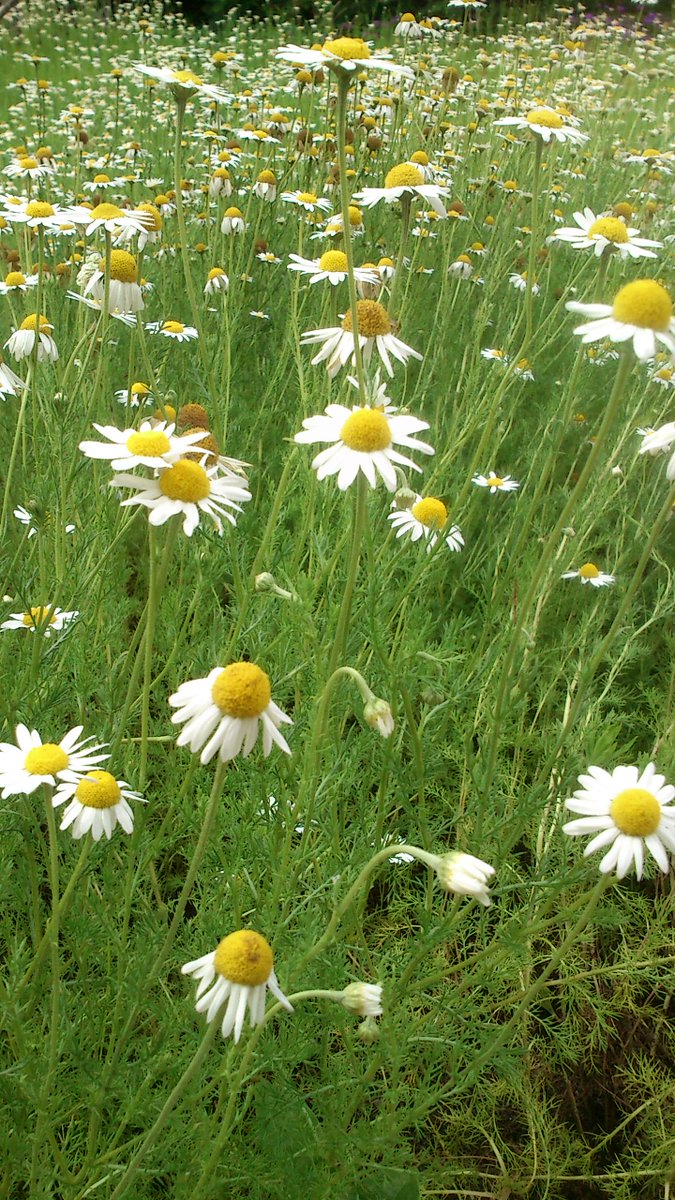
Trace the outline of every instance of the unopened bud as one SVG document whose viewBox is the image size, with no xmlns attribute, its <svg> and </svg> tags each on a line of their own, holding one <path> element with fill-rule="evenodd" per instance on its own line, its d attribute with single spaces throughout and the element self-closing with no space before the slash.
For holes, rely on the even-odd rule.
<svg viewBox="0 0 675 1200">
<path fill-rule="evenodd" d="M 364 705 L 364 718 L 369 727 L 378 731 L 383 738 L 388 738 L 394 730 L 394 722 L 390 705 L 383 699 L 373 697 Z"/>
</svg>

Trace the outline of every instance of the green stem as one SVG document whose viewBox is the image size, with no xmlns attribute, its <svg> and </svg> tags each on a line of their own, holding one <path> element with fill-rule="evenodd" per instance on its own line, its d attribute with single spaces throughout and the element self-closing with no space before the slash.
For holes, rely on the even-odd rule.
<svg viewBox="0 0 675 1200">
<path fill-rule="evenodd" d="M 344 652 L 355 584 L 358 572 L 362 539 L 367 519 L 367 494 L 368 482 L 363 473 L 359 471 L 356 486 L 354 521 L 352 543 L 348 571 L 331 651 L 328 668 L 329 676 L 335 671 L 337 664 L 344 656 Z"/>
<path fill-rule="evenodd" d="M 338 77 L 336 116 L 337 141 L 344 251 L 347 259 L 347 271 L 352 327 L 354 342 L 354 359 L 361 401 L 364 405 L 367 401 L 367 394 L 360 338 L 358 312 L 358 299 L 354 274 L 354 265 L 349 208 L 350 199 L 347 176 L 346 141 L 346 112 L 350 78 L 341 73 Z"/>
</svg>

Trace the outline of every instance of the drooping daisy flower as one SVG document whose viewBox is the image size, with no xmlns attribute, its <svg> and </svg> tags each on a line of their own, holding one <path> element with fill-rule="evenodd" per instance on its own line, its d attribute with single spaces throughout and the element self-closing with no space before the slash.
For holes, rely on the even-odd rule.
<svg viewBox="0 0 675 1200">
<path fill-rule="evenodd" d="M 94 744 L 91 736 L 79 741 L 83 726 L 77 726 L 64 736 L 59 744 L 43 743 L 38 733 L 21 724 L 16 727 L 16 745 L 0 743 L 0 784 L 3 799 L 20 794 L 30 795 L 43 783 L 54 786 L 57 779 L 66 782 L 79 782 L 80 777 L 110 756 L 97 753 L 103 748 L 103 744 Z"/>
<path fill-rule="evenodd" d="M 49 638 L 53 633 L 59 632 L 80 615 L 78 611 L 64 611 L 57 607 L 48 605 L 41 605 L 32 607 L 24 613 L 12 613 L 9 618 L 0 625 L 0 629 L 9 630 L 24 629 L 33 633 L 38 632 Z M 24 517 L 18 517 L 21 521 L 25 523 Z M 30 531 L 29 538 L 34 533 L 34 529 Z M 27 514 L 29 521 L 31 520 L 30 514 Z M 70 525 L 71 531 L 75 527 Z M 67 533 L 70 527 L 66 527 Z"/>
<path fill-rule="evenodd" d="M 434 497 L 424 497 L 416 495 L 410 507 L 401 509 L 396 506 L 396 501 L 392 506 L 393 511 L 388 514 L 388 518 L 396 532 L 397 539 L 409 533 L 411 541 L 415 542 L 424 537 L 427 552 L 431 551 L 438 541 L 439 536 L 443 537 L 451 551 L 460 551 L 464 544 L 464 538 L 458 526 L 454 525 L 445 533 L 448 520 L 448 509 L 442 501 Z"/>
<path fill-rule="evenodd" d="M 614 344 L 632 339 L 634 353 L 642 363 L 656 356 L 658 342 L 666 346 L 671 353 L 675 356 L 675 321 L 671 297 L 664 287 L 652 279 L 634 280 L 620 289 L 612 305 L 579 303 L 574 301 L 566 301 L 566 309 L 592 319 L 574 329 L 574 333 L 582 336 L 582 342 L 586 344 L 607 338 Z"/>
<path fill-rule="evenodd" d="M 508 492 L 518 489 L 520 484 L 508 475 L 502 477 L 491 471 L 487 477 L 481 474 L 474 476 L 472 482 L 478 486 L 490 489 L 490 493 L 493 494 L 498 491 Z"/>
<path fill-rule="evenodd" d="M 64 830 L 70 827 L 74 839 L 79 839 L 90 831 L 94 841 L 99 841 L 104 832 L 108 841 L 118 823 L 127 834 L 133 833 L 134 816 L 128 801 L 146 802 L 141 795 L 130 790 L 126 781 L 116 779 L 110 772 L 101 769 L 91 771 L 78 780 L 60 783 L 53 795 L 52 802 L 54 809 L 70 800 L 63 814 L 60 829 Z"/>
<path fill-rule="evenodd" d="M 412 357 L 421 361 L 423 356 L 396 337 L 393 332 L 393 326 L 385 308 L 375 300 L 358 300 L 357 307 L 359 340 L 364 362 L 369 363 L 374 349 L 376 349 L 388 375 L 393 378 L 393 369 L 390 356 L 404 364 Z M 354 364 L 354 338 L 351 308 L 344 316 L 341 326 L 307 331 L 301 337 L 301 345 L 323 343 L 320 351 L 312 360 L 312 366 L 325 360 L 329 377 L 333 378 L 349 360 Z"/>
<path fill-rule="evenodd" d="M 382 1001 L 382 986 L 367 984 L 359 981 L 349 984 L 339 995 L 339 1001 L 347 1011 L 356 1016 L 365 1017 L 378 1017 L 383 1014 Z"/>
<path fill-rule="evenodd" d="M 172 724 L 185 724 L 177 740 L 179 746 L 188 745 L 194 754 L 201 748 L 200 762 L 205 765 L 218 753 L 222 762 L 230 761 L 240 753 L 246 758 L 255 745 L 262 724 L 263 752 L 266 758 L 275 744 L 288 755 L 292 752 L 279 730 L 281 725 L 294 723 L 271 699 L 271 685 L 268 675 L 256 664 L 249 662 L 235 662 L 224 668 L 215 667 L 207 677 L 183 683 L 169 699 L 170 705 L 178 710 L 172 717 Z"/>
<path fill-rule="evenodd" d="M 67 297 L 74 300 L 90 309 L 100 315 L 103 311 L 103 304 L 101 300 L 96 300 L 92 297 L 82 295 L 69 289 L 66 293 Z M 136 324 L 135 318 L 128 313 L 121 312 L 111 306 L 108 313 L 109 317 L 115 319 L 129 328 L 135 328 Z"/>
<path fill-rule="evenodd" d="M 136 494 L 122 501 L 121 507 L 141 505 L 149 509 L 149 523 L 158 527 L 179 513 L 183 516 L 183 532 L 190 537 L 199 525 L 201 514 L 208 516 L 218 533 L 223 533 L 222 517 L 234 526 L 237 522 L 233 512 L 241 513 L 241 503 L 252 499 L 240 476 L 221 473 L 218 463 L 211 466 L 184 457 L 160 471 L 158 477 L 149 479 L 126 474 L 114 476 L 109 486 L 134 489 Z"/>
<path fill-rule="evenodd" d="M 4 362 L 0 353 L 0 394 L 4 399 L 6 395 L 16 395 L 25 388 L 25 382 L 8 367 Z"/>
<path fill-rule="evenodd" d="M 589 584 L 595 588 L 609 586 L 615 582 L 615 576 L 601 572 L 595 564 L 591 562 L 586 562 L 579 569 L 566 572 L 562 574 L 561 578 L 566 579 L 579 579 L 583 585 Z"/>
<path fill-rule="evenodd" d="M 380 202 L 392 203 L 406 196 L 411 200 L 414 195 L 424 199 L 438 216 L 446 217 L 446 210 L 441 198 L 449 194 L 448 189 L 435 184 L 425 183 L 424 176 L 419 167 L 414 164 L 407 162 L 393 167 L 385 177 L 384 187 L 380 188 L 367 187 L 353 197 L 355 202 L 366 207 L 371 207 Z"/>
<path fill-rule="evenodd" d="M 114 470 L 143 466 L 160 469 L 176 462 L 209 435 L 207 430 L 199 430 L 179 436 L 175 436 L 175 424 L 145 422 L 141 424 L 140 430 L 130 429 L 120 430 L 113 426 L 102 426 L 94 423 L 94 428 L 107 439 L 109 443 L 86 441 L 79 444 L 79 449 L 88 457 L 101 460 L 109 460 Z"/>
<path fill-rule="evenodd" d="M 236 235 L 244 233 L 247 227 L 245 219 L 240 209 L 235 206 L 226 209 L 221 222 L 221 232 L 226 235 Z"/>
<path fill-rule="evenodd" d="M 229 279 L 224 269 L 218 267 L 214 267 L 209 270 L 206 283 L 204 287 L 204 294 L 208 296 L 216 295 L 227 292 L 229 285 Z"/>
<path fill-rule="evenodd" d="M 475 898 L 486 908 L 491 904 L 488 883 L 496 871 L 493 867 L 472 855 L 457 851 L 450 852 L 441 856 L 435 855 L 415 847 L 415 857 L 435 871 L 442 887 L 446 891 Z"/>
<path fill-rule="evenodd" d="M 639 450 L 640 454 L 648 453 L 652 456 L 662 453 L 667 453 L 675 443 L 675 421 L 665 424 L 656 430 L 652 429 L 646 430 L 639 429 L 637 432 L 642 435 L 643 440 Z"/>
<path fill-rule="evenodd" d="M 566 227 L 557 230 L 548 240 L 566 242 L 575 249 L 593 248 L 596 256 L 600 257 L 604 252 L 617 253 L 622 258 L 656 257 L 651 247 L 660 248 L 664 245 L 660 242 L 638 237 L 639 231 L 630 227 L 619 217 L 608 211 L 597 216 L 587 206 L 583 212 L 578 211 L 573 214 L 578 227 Z"/>
<path fill-rule="evenodd" d="M 108 282 L 109 300 L 110 307 L 125 313 L 135 313 L 145 308 L 139 283 L 136 258 L 125 250 L 113 249 L 110 255 L 110 277 Z M 106 274 L 106 260 L 102 257 L 97 271 L 93 273 L 84 290 L 85 295 L 91 295 L 97 303 L 102 304 L 105 296 Z"/>
<path fill-rule="evenodd" d="M 540 137 L 547 143 L 553 138 L 561 143 L 568 141 L 578 144 L 582 144 L 588 140 L 588 135 L 584 134 L 573 125 L 564 123 L 562 115 L 554 109 L 544 106 L 540 106 L 521 116 L 503 117 L 494 122 L 495 126 L 513 126 L 520 130 L 526 130 Z"/>
<path fill-rule="evenodd" d="M 675 787 L 665 783 L 665 777 L 655 772 L 654 763 L 648 763 L 642 773 L 634 766 L 618 766 L 610 773 L 600 767 L 590 766 L 586 775 L 579 776 L 579 781 L 583 786 L 564 804 L 570 812 L 581 814 L 580 818 L 566 823 L 562 830 L 570 836 L 595 835 L 584 851 L 585 857 L 600 849 L 609 848 L 600 863 L 601 873 L 616 872 L 618 879 L 624 878 L 633 865 L 638 879 L 642 877 L 645 847 L 665 874 L 669 869 L 669 854 L 675 854 L 675 810 L 670 806 L 675 794 Z"/>
<path fill-rule="evenodd" d="M 383 55 L 375 55 L 361 38 L 340 37 L 325 41 L 322 47 L 305 48 L 292 44 L 278 49 L 275 57 L 300 67 L 307 67 L 311 70 L 326 66 L 339 74 L 353 75 L 364 70 L 380 70 L 408 78 L 414 78 L 414 73 L 410 68 L 398 64 Z"/>
<path fill-rule="evenodd" d="M 340 250 L 328 250 L 318 259 L 307 259 L 292 252 L 289 256 L 291 260 L 288 269 L 310 275 L 310 285 L 327 279 L 334 287 L 348 278 L 346 254 Z M 376 268 L 354 267 L 354 276 L 357 282 L 375 284 L 379 289 L 380 281 Z"/>
<path fill-rule="evenodd" d="M 123 405 L 134 408 L 153 403 L 153 397 L 150 388 L 144 383 L 140 381 L 136 381 L 132 383 L 130 388 L 120 390 L 115 392 L 115 396 L 118 402 Z"/>
<path fill-rule="evenodd" d="M 6 348 L 17 362 L 32 355 L 35 347 L 36 337 L 38 342 L 37 355 L 37 362 L 48 360 L 54 362 L 58 360 L 59 354 L 56 344 L 51 335 L 54 328 L 44 315 L 33 313 L 24 319 L 18 329 L 13 332 L 5 344 Z"/>
<path fill-rule="evenodd" d="M 186 326 L 179 321 L 173 320 L 168 320 L 163 322 L 155 322 L 149 323 L 144 327 L 149 331 L 182 342 L 197 339 L 199 335 L 197 329 L 193 327 Z"/>
<path fill-rule="evenodd" d="M 189 70 L 176 70 L 169 68 L 159 68 L 137 63 L 132 65 L 136 71 L 157 81 L 166 83 L 176 99 L 182 102 L 196 94 L 218 102 L 227 102 L 230 98 L 227 92 L 216 86 L 206 83 L 198 76 Z"/>
<path fill-rule="evenodd" d="M 396 464 L 422 470 L 412 460 L 399 453 L 393 446 L 402 446 L 431 456 L 435 451 L 430 445 L 416 440 L 412 435 L 429 428 L 429 424 L 409 415 L 395 415 L 397 410 L 390 406 L 383 408 L 354 406 L 350 409 L 340 404 L 329 404 L 323 415 L 313 416 L 303 421 L 303 428 L 293 439 L 299 443 L 331 442 L 330 446 L 315 457 L 311 466 L 316 470 L 318 481 L 336 473 L 339 490 L 346 490 L 361 471 L 372 488 L 376 486 L 378 474 L 391 492 L 397 487 Z"/>
<path fill-rule="evenodd" d="M 227 1039 L 233 1032 L 235 1044 L 239 1041 L 248 1010 L 251 1028 L 261 1025 L 264 1017 L 267 989 L 288 1012 L 294 1009 L 279 987 L 273 967 L 273 952 L 265 937 L 252 930 L 240 930 L 225 937 L 214 951 L 181 967 L 182 973 L 192 975 L 198 982 L 196 997 L 196 1012 L 206 1012 L 206 1019 L 209 1024 L 218 1017 L 222 1009 L 226 1005 L 221 1027 L 222 1036 Z"/>
</svg>

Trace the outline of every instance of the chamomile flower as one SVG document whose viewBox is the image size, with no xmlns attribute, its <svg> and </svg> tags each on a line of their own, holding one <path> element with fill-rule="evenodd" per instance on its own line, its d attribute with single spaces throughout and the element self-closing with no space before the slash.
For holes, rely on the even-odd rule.
<svg viewBox="0 0 675 1200">
<path fill-rule="evenodd" d="M 618 292 L 612 305 L 580 303 L 568 300 L 566 307 L 570 311 L 592 319 L 574 329 L 574 333 L 582 336 L 582 342 L 586 344 L 607 338 L 614 344 L 632 339 L 633 349 L 638 359 L 643 362 L 655 357 L 660 342 L 675 356 L 675 322 L 671 297 L 664 287 L 652 279 L 640 279 L 627 284 Z"/>
<path fill-rule="evenodd" d="M 26 276 L 21 271 L 9 271 L 4 280 L 0 282 L 0 295 L 11 295 L 18 292 L 26 293 L 30 289 L 36 287 L 38 283 L 39 277 L 37 273 Z"/>
<path fill-rule="evenodd" d="M 24 613 L 13 613 L 0 626 L 1 630 L 26 630 L 32 633 L 38 632 L 47 637 L 62 630 L 80 615 L 78 611 L 65 611 L 53 605 L 44 604 L 32 607 Z M 17 518 L 26 524 L 25 518 L 21 516 Z M 35 531 L 31 530 L 29 537 Z M 30 514 L 26 514 L 30 521 Z M 75 528 L 71 525 L 70 530 Z M 14 515 L 16 516 L 19 510 Z"/>
<path fill-rule="evenodd" d="M 599 767 L 590 766 L 587 774 L 578 777 L 582 787 L 565 803 L 566 809 L 581 816 L 565 824 L 562 831 L 571 836 L 595 835 L 584 850 L 584 857 L 609 846 L 598 867 L 603 874 L 615 871 L 618 879 L 624 878 L 633 866 L 638 879 L 642 878 L 646 848 L 664 873 L 670 869 L 669 855 L 675 854 L 675 809 L 670 805 L 675 796 L 675 787 L 666 784 L 664 776 L 656 773 L 654 763 L 648 763 L 642 774 L 636 766 L 617 766 L 611 773 Z"/>
<path fill-rule="evenodd" d="M 566 572 L 562 574 L 561 578 L 566 579 L 579 579 L 583 585 L 589 584 L 595 588 L 609 586 L 615 582 L 615 576 L 601 572 L 597 566 L 591 562 L 586 562 L 578 569 Z"/>
<path fill-rule="evenodd" d="M 428 423 L 409 415 L 397 414 L 397 410 L 389 405 L 384 408 L 355 406 L 351 409 L 339 404 L 329 404 L 323 415 L 313 416 L 304 420 L 302 429 L 295 437 L 295 441 L 302 444 L 328 442 L 333 443 L 316 456 L 312 463 L 319 481 L 336 474 L 339 490 L 346 490 L 361 471 L 372 488 L 376 485 L 379 474 L 389 491 L 394 491 L 397 485 L 395 464 L 421 470 L 412 460 L 399 453 L 393 446 L 401 446 L 430 455 L 435 452 L 430 445 L 416 440 L 412 435 L 429 428 Z"/>
<path fill-rule="evenodd" d="M 118 780 L 107 771 L 98 769 L 90 771 L 83 777 L 59 784 L 51 799 L 54 809 L 70 800 L 63 814 L 60 826 L 61 831 L 70 828 L 74 839 L 79 839 L 90 832 L 94 841 L 99 841 L 103 833 L 109 841 L 118 823 L 127 835 L 133 832 L 134 817 L 129 801 L 145 802 L 141 795 L 132 791 L 124 780 Z"/>
<path fill-rule="evenodd" d="M 25 382 L 8 367 L 4 362 L 0 353 L 0 395 L 4 399 L 6 395 L 16 395 L 25 388 Z"/>
<path fill-rule="evenodd" d="M 406 197 L 418 196 L 424 199 L 438 216 L 443 217 L 447 215 L 441 198 L 449 194 L 448 189 L 435 184 L 425 183 L 423 172 L 415 164 L 407 162 L 393 167 L 385 177 L 384 187 L 380 188 L 367 187 L 353 197 L 355 202 L 367 208 L 373 206 L 381 201 L 392 203 Z"/>
<path fill-rule="evenodd" d="M 423 497 L 416 494 L 412 505 L 408 508 L 399 509 L 394 501 L 388 518 L 396 532 L 397 539 L 409 534 L 411 541 L 416 542 L 424 538 L 427 552 L 431 551 L 438 541 L 439 536 L 443 537 L 451 551 L 460 551 L 464 544 L 464 538 L 458 526 L 454 525 L 446 532 L 448 520 L 448 511 L 446 505 L 440 500 L 434 497 Z"/>
<path fill-rule="evenodd" d="M 454 894 L 472 897 L 485 907 L 490 905 L 489 883 L 496 870 L 492 866 L 469 854 L 457 851 L 450 852 L 441 856 L 432 854 L 416 847 L 414 856 L 434 870 L 443 889 Z"/>
<path fill-rule="evenodd" d="M 392 357 L 405 365 L 410 357 L 422 360 L 423 356 L 395 336 L 390 318 L 383 306 L 374 300 L 358 300 L 357 305 L 358 333 L 364 362 L 368 364 L 376 348 L 388 376 L 393 377 Z M 344 315 L 341 326 L 307 331 L 301 337 L 301 345 L 322 343 L 320 351 L 312 360 L 312 366 L 325 360 L 329 377 L 333 378 L 348 361 L 354 362 L 354 340 L 351 309 Z"/>
<path fill-rule="evenodd" d="M 160 526 L 177 514 L 183 517 L 183 532 L 190 537 L 199 525 L 201 516 L 207 516 L 220 535 L 223 530 L 222 517 L 234 526 L 237 522 L 234 514 L 242 511 L 240 504 L 252 498 L 240 476 L 222 473 L 218 464 L 207 466 L 205 461 L 197 462 L 185 457 L 162 469 L 157 477 L 149 479 L 126 474 L 116 475 L 110 483 L 110 487 L 134 489 L 135 494 L 121 501 L 121 507 L 140 505 L 149 509 L 149 523 L 154 526 Z M 206 431 L 200 430 L 201 436 L 206 436 Z"/>
<path fill-rule="evenodd" d="M 139 283 L 136 258 L 123 249 L 113 249 L 110 254 L 110 264 L 108 284 L 109 302 L 110 307 L 125 313 L 135 313 L 145 308 Z M 106 258 L 101 258 L 97 272 L 93 273 L 84 290 L 85 296 L 90 294 L 97 303 L 102 304 L 104 300 L 106 284 Z"/>
<path fill-rule="evenodd" d="M 262 726 L 263 752 L 266 758 L 275 744 L 288 755 L 292 752 L 279 730 L 282 725 L 294 723 L 271 699 L 271 685 L 269 677 L 257 664 L 250 662 L 234 662 L 225 667 L 215 667 L 207 677 L 185 682 L 169 699 L 170 705 L 178 710 L 172 715 L 172 723 L 185 725 L 176 741 L 179 746 L 188 745 L 193 753 L 201 749 L 200 760 L 205 765 L 217 754 L 224 763 L 241 753 L 246 758 L 257 741 L 260 726 Z"/>
<path fill-rule="evenodd" d="M 347 259 L 346 254 L 340 250 L 328 250 L 319 259 L 307 259 L 292 252 L 289 256 L 291 260 L 288 269 L 299 272 L 310 276 L 309 282 L 312 284 L 326 280 L 332 285 L 336 286 L 348 278 Z M 354 276 L 357 282 L 375 284 L 379 290 L 380 283 L 379 276 L 375 268 L 355 267 Z"/>
<path fill-rule="evenodd" d="M 229 279 L 224 269 L 218 267 L 214 267 L 209 270 L 206 283 L 204 287 L 204 294 L 208 296 L 218 295 L 227 292 L 229 285 Z"/>
<path fill-rule="evenodd" d="M 140 233 L 152 226 L 151 215 L 140 210 L 124 210 L 111 203 L 102 203 L 92 209 L 82 206 L 64 210 L 64 218 L 76 225 L 84 227 L 86 237 L 102 230 L 116 237 Z"/>
<path fill-rule="evenodd" d="M 565 123 L 561 114 L 554 109 L 544 106 L 540 106 L 523 115 L 519 116 L 501 118 L 494 122 L 495 126 L 512 126 L 520 130 L 525 130 L 540 137 L 545 143 L 550 142 L 552 138 L 561 143 L 570 142 L 577 144 L 582 144 L 588 140 L 588 135 L 583 133 L 573 125 Z"/>
<path fill-rule="evenodd" d="M 252 930 L 240 930 L 225 937 L 213 951 L 181 967 L 182 973 L 192 975 L 198 982 L 196 997 L 196 1012 L 206 1012 L 206 1019 L 209 1024 L 220 1016 L 221 1010 L 225 1007 L 221 1028 L 222 1037 L 226 1038 L 233 1034 L 235 1043 L 239 1041 L 248 1011 L 251 1029 L 260 1025 L 264 1019 L 267 990 L 288 1012 L 294 1009 L 279 987 L 273 967 L 273 952 L 265 937 Z"/>
<path fill-rule="evenodd" d="M 639 429 L 637 432 L 642 435 L 643 440 L 639 450 L 640 454 L 648 453 L 652 456 L 662 453 L 667 453 L 675 443 L 675 421 L 665 424 L 656 430 L 652 429 L 646 430 Z"/>
<path fill-rule="evenodd" d="M 367 44 L 360 38 L 341 37 L 325 41 L 322 47 L 305 48 L 292 44 L 279 48 L 275 58 L 287 61 L 298 67 L 307 67 L 311 70 L 326 66 L 339 74 L 350 76 L 363 71 L 378 70 L 412 79 L 414 74 L 410 68 L 398 64 L 383 55 L 373 54 Z"/>
<path fill-rule="evenodd" d="M 42 229 L 51 233 L 65 231 L 69 225 L 73 230 L 66 211 L 43 200 L 31 200 L 25 202 L 19 207 L 13 205 L 1 214 L 12 223 L 23 223 L 29 228 Z"/>
<path fill-rule="evenodd" d="M 339 994 L 339 1001 L 347 1011 L 356 1016 L 365 1017 L 378 1017 L 383 1014 L 382 1001 L 382 985 L 373 985 L 358 981 L 350 984 Z"/>
<path fill-rule="evenodd" d="M 191 97 L 197 94 L 209 100 L 225 103 L 228 99 L 228 93 L 216 86 L 206 83 L 196 74 L 189 70 L 176 70 L 169 68 L 158 68 L 139 63 L 135 63 L 134 70 L 159 82 L 166 83 L 176 99 L 183 103 Z"/>
<path fill-rule="evenodd" d="M 155 322 L 149 323 L 144 327 L 149 331 L 179 342 L 185 342 L 197 339 L 199 335 L 197 329 L 193 327 L 187 326 L 176 320 L 168 320 L 163 322 Z"/>
<path fill-rule="evenodd" d="M 485 488 L 489 488 L 491 495 L 498 491 L 507 492 L 515 490 L 519 488 L 520 484 L 508 475 L 502 477 L 491 471 L 487 476 L 480 474 L 474 476 L 472 482 L 478 486 Z"/>
<path fill-rule="evenodd" d="M 661 248 L 663 243 L 638 237 L 639 230 L 630 227 L 619 217 L 608 211 L 597 216 L 587 206 L 583 212 L 577 211 L 573 215 L 578 227 L 567 227 L 558 229 L 548 241 L 564 241 L 576 249 L 594 248 L 595 257 L 600 257 L 604 252 L 617 254 L 622 258 L 657 257 L 650 247 Z"/>
<path fill-rule="evenodd" d="M 34 313 L 24 319 L 19 327 L 12 334 L 4 345 L 17 362 L 29 357 L 33 354 L 37 338 L 37 362 L 48 360 L 54 362 L 58 360 L 59 355 L 57 346 L 51 335 L 54 327 L 43 314 L 38 315 Z"/>
<path fill-rule="evenodd" d="M 134 408 L 147 405 L 153 403 L 153 398 L 150 387 L 141 381 L 136 381 L 131 384 L 130 388 L 116 391 L 115 396 L 118 402 L 125 406 Z"/>
<path fill-rule="evenodd" d="M 235 206 L 231 206 L 225 210 L 221 223 L 221 232 L 226 235 L 236 235 L 244 233 L 247 227 L 245 219 L 240 209 Z"/>
<path fill-rule="evenodd" d="M 94 423 L 94 428 L 106 438 L 108 442 L 82 441 L 78 448 L 88 457 L 101 460 L 109 460 L 114 470 L 142 466 L 159 469 L 169 466 L 182 458 L 208 435 L 207 429 L 199 430 L 179 436 L 175 435 L 175 424 L 145 422 L 141 424 L 140 430 L 130 429 L 120 430 L 113 426 L 104 426 Z"/>
<path fill-rule="evenodd" d="M 92 736 L 79 740 L 84 726 L 77 726 L 64 736 L 59 744 L 44 743 L 36 730 L 30 731 L 23 723 L 16 726 L 16 745 L 0 743 L 0 787 L 2 791 L 2 799 L 21 794 L 30 795 L 43 783 L 54 786 L 57 780 L 68 782 L 78 782 L 82 775 L 110 756 L 97 752 L 105 748 L 100 744 L 93 744 Z"/>
<path fill-rule="evenodd" d="M 332 205 L 331 201 L 325 198 L 319 198 L 315 192 L 294 191 L 292 192 L 284 192 L 280 195 L 282 201 L 296 205 L 308 213 L 322 212 L 330 212 Z"/>
</svg>

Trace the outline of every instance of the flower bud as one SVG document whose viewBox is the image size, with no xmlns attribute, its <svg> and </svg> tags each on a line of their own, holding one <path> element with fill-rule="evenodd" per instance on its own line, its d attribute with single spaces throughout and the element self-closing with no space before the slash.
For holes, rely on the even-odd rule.
<svg viewBox="0 0 675 1200">
<path fill-rule="evenodd" d="M 365 704 L 364 711 L 364 718 L 369 727 L 378 731 L 383 738 L 388 738 L 394 730 L 394 722 L 390 706 L 385 700 L 374 697 Z"/>
</svg>

